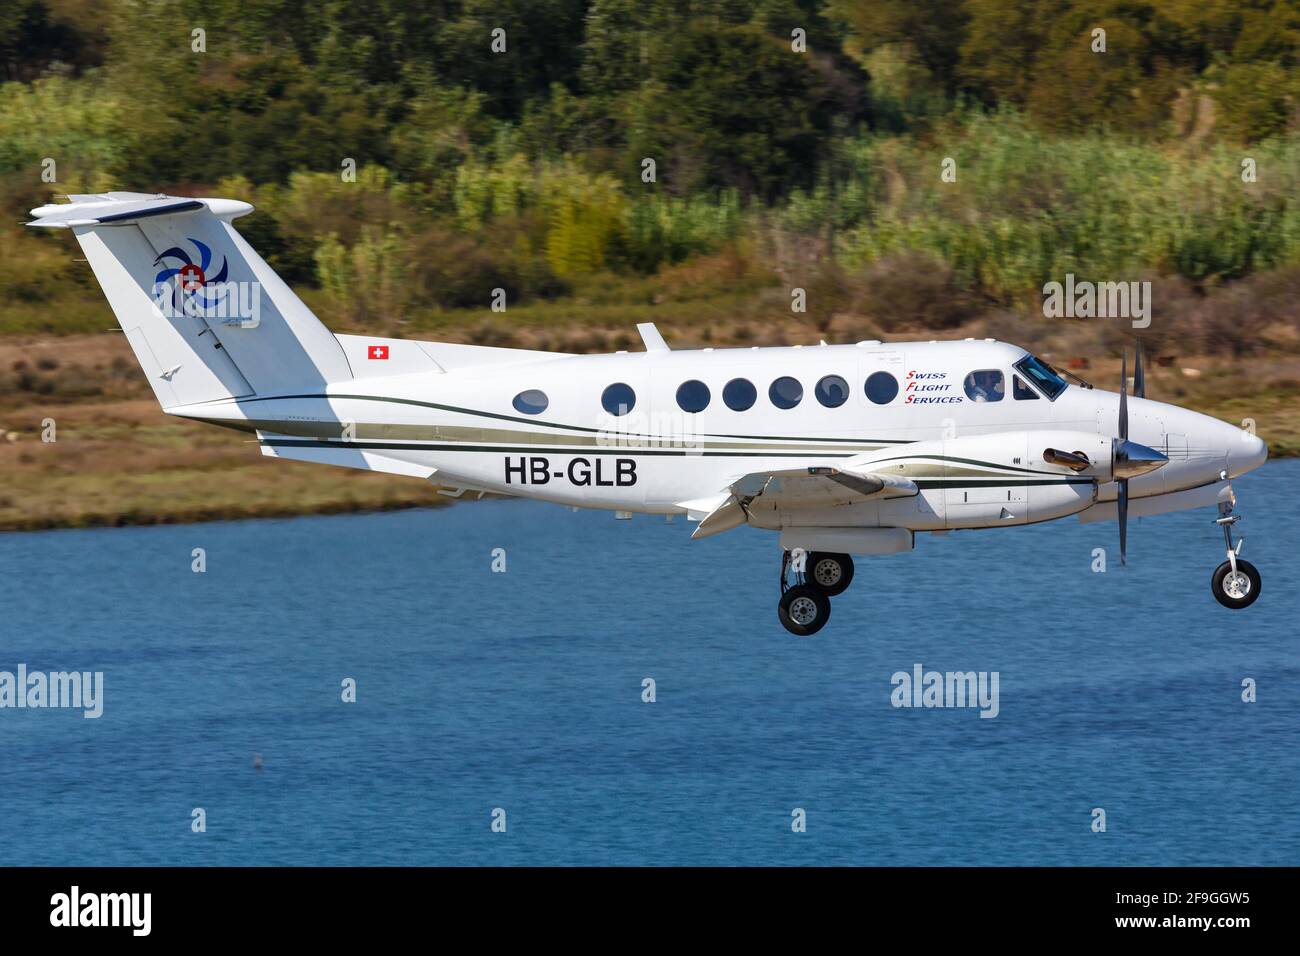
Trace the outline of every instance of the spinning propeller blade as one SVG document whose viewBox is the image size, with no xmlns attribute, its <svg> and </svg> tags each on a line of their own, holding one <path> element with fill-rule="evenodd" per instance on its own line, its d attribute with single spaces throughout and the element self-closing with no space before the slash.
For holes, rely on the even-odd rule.
<svg viewBox="0 0 1300 956">
<path fill-rule="evenodd" d="M 1117 504 L 1120 542 L 1120 557 L 1122 566 L 1126 565 L 1126 538 L 1128 507 L 1128 479 L 1121 479 L 1118 484 Z"/>
<path fill-rule="evenodd" d="M 1129 480 L 1155 470 L 1168 462 L 1167 456 L 1159 451 L 1128 439 L 1129 426 L 1127 392 L 1127 357 L 1125 349 L 1121 362 L 1121 383 L 1118 419 L 1118 438 L 1113 440 L 1113 476 L 1117 484 L 1117 515 L 1119 524 L 1121 565 L 1126 564 L 1126 552 Z M 1135 366 L 1135 397 L 1141 397 L 1144 389 L 1141 359 L 1141 347 L 1139 342 Z"/>
<path fill-rule="evenodd" d="M 1119 478 L 1118 483 L 1117 507 L 1120 543 L 1120 558 L 1122 566 L 1126 565 L 1126 546 L 1128 491 L 1128 478 Z M 1121 381 L 1118 428 L 1121 443 L 1127 442 L 1128 428 L 1126 349 L 1122 352 Z"/>
<path fill-rule="evenodd" d="M 1127 382 L 1126 349 L 1122 352 L 1121 379 L 1121 387 L 1119 409 L 1118 432 L 1121 441 L 1127 440 L 1128 436 Z"/>
<path fill-rule="evenodd" d="M 1134 397 L 1145 398 L 1144 372 L 1142 358 L 1143 353 L 1140 337 L 1136 343 L 1135 366 L 1133 389 Z"/>
</svg>

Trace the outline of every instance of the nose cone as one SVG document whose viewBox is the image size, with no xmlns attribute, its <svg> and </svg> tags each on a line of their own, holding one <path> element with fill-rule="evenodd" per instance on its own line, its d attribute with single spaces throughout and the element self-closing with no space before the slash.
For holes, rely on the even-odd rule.
<svg viewBox="0 0 1300 956">
<path fill-rule="evenodd" d="M 1268 454 L 1267 446 L 1258 436 L 1244 430 L 1239 430 L 1228 443 L 1227 450 L 1228 471 L 1232 478 L 1260 467 L 1266 461 Z"/>
<path fill-rule="evenodd" d="M 1114 449 L 1114 459 L 1113 472 L 1116 479 L 1134 478 L 1155 470 L 1168 462 L 1167 456 L 1149 447 L 1133 441 L 1117 439 Z"/>
</svg>

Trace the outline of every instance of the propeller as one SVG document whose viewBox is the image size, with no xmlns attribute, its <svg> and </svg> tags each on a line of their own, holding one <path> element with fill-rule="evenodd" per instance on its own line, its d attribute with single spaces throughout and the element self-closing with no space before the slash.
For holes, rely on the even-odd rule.
<svg viewBox="0 0 1300 956">
<path fill-rule="evenodd" d="M 1113 475 L 1117 483 L 1117 513 L 1119 528 L 1121 565 L 1126 565 L 1126 550 L 1129 479 L 1148 473 L 1168 462 L 1167 456 L 1146 446 L 1128 440 L 1127 349 L 1122 354 L 1120 398 L 1118 416 L 1118 437 L 1113 440 Z M 1141 345 L 1139 339 L 1135 361 L 1134 391 L 1135 397 L 1144 397 L 1144 381 L 1141 353 Z"/>
<path fill-rule="evenodd" d="M 1133 393 L 1135 397 L 1141 398 L 1145 397 L 1144 375 L 1142 359 L 1142 350 L 1141 339 L 1139 338 L 1136 343 L 1135 366 L 1133 385 Z"/>
<path fill-rule="evenodd" d="M 1117 437 L 1112 438 L 1111 478 L 1117 485 L 1116 505 L 1119 528 L 1121 565 L 1126 565 L 1127 525 L 1129 498 L 1129 480 L 1154 471 L 1168 462 L 1166 455 L 1154 449 L 1129 439 L 1128 381 L 1127 376 L 1127 349 L 1121 357 L 1121 384 L 1119 396 Z M 1068 468 L 1077 473 L 1085 471 L 1093 465 L 1086 453 L 1046 447 L 1043 452 L 1043 460 L 1048 463 Z M 1135 358 L 1134 397 L 1145 398 L 1145 390 L 1141 343 L 1139 339 Z"/>
<path fill-rule="evenodd" d="M 1117 505 L 1120 546 L 1120 554 L 1121 566 L 1126 565 L 1126 543 L 1128 500 L 1128 478 L 1120 478 L 1118 482 Z M 1117 465 L 1120 451 L 1127 442 L 1128 434 L 1126 348 L 1122 355 L 1121 378 L 1121 389 L 1118 418 L 1120 446 L 1114 450 Z"/>
</svg>

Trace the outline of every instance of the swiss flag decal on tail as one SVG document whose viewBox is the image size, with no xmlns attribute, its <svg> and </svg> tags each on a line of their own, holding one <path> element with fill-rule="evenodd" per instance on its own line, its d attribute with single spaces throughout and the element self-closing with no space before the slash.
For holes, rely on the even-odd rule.
<svg viewBox="0 0 1300 956">
<path fill-rule="evenodd" d="M 368 358 L 372 360 L 387 360 L 389 357 L 389 346 L 385 345 L 372 345 L 368 347 Z"/>
</svg>

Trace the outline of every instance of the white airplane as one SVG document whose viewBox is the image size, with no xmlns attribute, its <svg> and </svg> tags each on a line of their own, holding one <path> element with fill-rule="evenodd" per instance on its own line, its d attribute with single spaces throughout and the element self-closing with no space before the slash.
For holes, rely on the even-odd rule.
<svg viewBox="0 0 1300 956">
<path fill-rule="evenodd" d="M 454 494 L 470 491 L 534 498 L 572 506 L 690 516 L 698 539 L 745 525 L 779 532 L 782 551 L 779 621 L 795 635 L 813 634 L 827 622 L 831 597 L 847 589 L 855 571 L 852 556 L 911 551 L 917 533 L 1016 526 L 1078 515 L 1083 522 L 1118 519 L 1121 562 L 1125 559 L 1127 518 L 1217 505 L 1227 554 L 1212 576 L 1213 596 L 1228 608 L 1245 608 L 1260 594 L 1260 576 L 1233 541 L 1233 478 L 1264 464 L 1267 446 L 1253 434 L 1202 414 L 1145 398 L 1140 347 L 1128 398 L 1126 360 L 1119 393 L 1102 391 L 1014 346 L 992 340 L 670 350 L 652 324 L 640 325 L 645 352 L 580 355 L 331 333 L 234 229 L 231 221 L 253 210 L 241 201 L 113 192 L 35 208 L 33 226 L 72 229 L 165 413 L 255 433 L 264 455 L 421 477 Z"/>
</svg>

